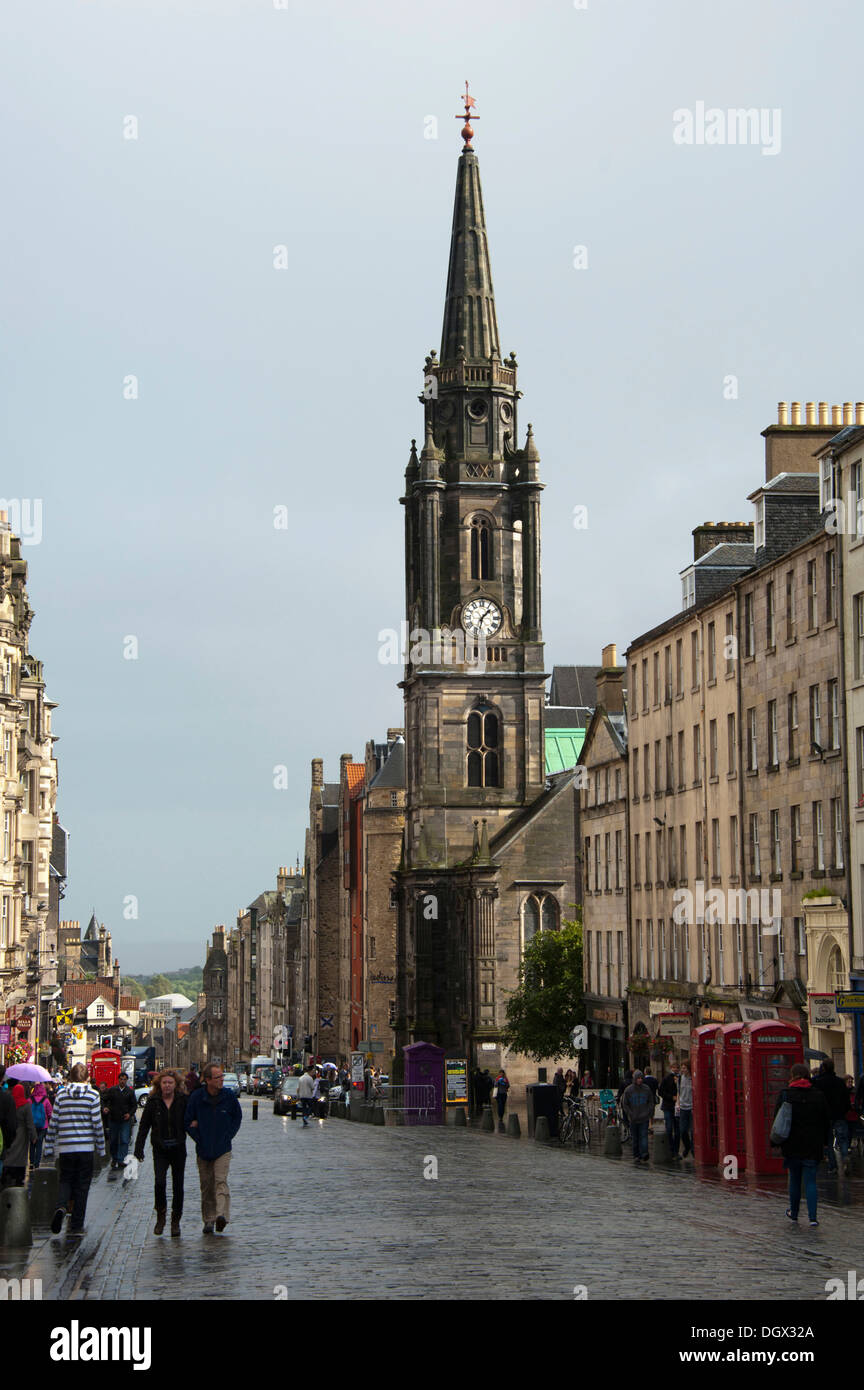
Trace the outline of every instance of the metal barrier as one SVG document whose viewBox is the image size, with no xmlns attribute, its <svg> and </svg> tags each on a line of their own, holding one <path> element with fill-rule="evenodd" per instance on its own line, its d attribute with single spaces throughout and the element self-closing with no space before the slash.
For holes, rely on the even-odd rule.
<svg viewBox="0 0 864 1390">
<path fill-rule="evenodd" d="M 415 1085 L 406 1086 L 389 1086 L 387 1094 L 373 1100 L 373 1104 L 385 1110 L 422 1115 L 426 1115 L 435 1109 L 435 1088 L 430 1085 Z"/>
</svg>

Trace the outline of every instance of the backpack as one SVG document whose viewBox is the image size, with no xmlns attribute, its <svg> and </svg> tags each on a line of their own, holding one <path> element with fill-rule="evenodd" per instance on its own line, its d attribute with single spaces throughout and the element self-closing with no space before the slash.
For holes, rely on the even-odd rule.
<svg viewBox="0 0 864 1390">
<path fill-rule="evenodd" d="M 32 1103 L 32 1114 L 34 1125 L 37 1130 L 45 1127 L 46 1123 L 46 1115 L 44 1101 L 37 1101 Z"/>
</svg>

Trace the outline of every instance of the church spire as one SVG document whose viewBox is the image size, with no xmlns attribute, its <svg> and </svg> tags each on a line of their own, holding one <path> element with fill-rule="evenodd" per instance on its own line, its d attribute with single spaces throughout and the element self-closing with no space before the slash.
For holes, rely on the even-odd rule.
<svg viewBox="0 0 864 1390">
<path fill-rule="evenodd" d="M 462 132 L 464 143 L 458 166 L 445 306 L 440 355 L 442 364 L 463 358 L 467 361 L 488 363 L 490 356 L 500 358 L 499 338 L 478 161 L 471 145 L 473 133 L 469 120 L 475 99 L 469 95 L 466 82 L 464 125 Z"/>
</svg>

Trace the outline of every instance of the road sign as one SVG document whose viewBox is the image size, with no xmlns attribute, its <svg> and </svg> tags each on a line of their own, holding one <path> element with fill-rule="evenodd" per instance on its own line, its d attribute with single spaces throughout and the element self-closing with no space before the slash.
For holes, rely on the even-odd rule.
<svg viewBox="0 0 864 1390">
<path fill-rule="evenodd" d="M 571 1041 L 575 1050 L 580 1051 L 587 1049 L 588 1043 L 587 1025 L 578 1025 L 571 1031 Z"/>
</svg>

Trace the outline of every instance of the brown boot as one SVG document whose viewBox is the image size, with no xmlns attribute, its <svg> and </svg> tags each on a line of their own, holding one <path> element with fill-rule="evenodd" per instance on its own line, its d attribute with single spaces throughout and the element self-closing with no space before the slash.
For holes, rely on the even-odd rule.
<svg viewBox="0 0 864 1390">
<path fill-rule="evenodd" d="M 181 1235 L 180 1218 L 176 1217 L 172 1215 L 171 1225 L 171 1229 L 170 1233 L 172 1237 L 178 1237 Z"/>
<path fill-rule="evenodd" d="M 154 1230 L 154 1235 L 161 1235 L 164 1231 L 166 1220 L 166 1209 L 157 1209 L 157 1218 Z"/>
</svg>

